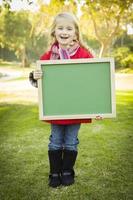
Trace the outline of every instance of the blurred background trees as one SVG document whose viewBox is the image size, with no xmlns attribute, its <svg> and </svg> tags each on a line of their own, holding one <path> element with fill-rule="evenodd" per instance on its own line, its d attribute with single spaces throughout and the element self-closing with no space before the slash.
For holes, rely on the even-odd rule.
<svg viewBox="0 0 133 200">
<path fill-rule="evenodd" d="M 117 68 L 122 67 L 133 67 L 133 0 L 86 0 L 64 0 L 46 0 L 27 0 L 27 5 L 30 7 L 26 10 L 22 9 L 18 10 L 13 10 L 12 7 L 13 0 L 2 0 L 0 6 L 0 60 L 16 60 L 21 62 L 21 66 L 25 67 L 29 67 L 30 63 L 34 62 L 39 59 L 40 55 L 48 48 L 50 39 L 49 34 L 50 26 L 53 19 L 56 14 L 63 11 L 73 12 L 77 17 L 79 21 L 79 24 L 83 38 L 86 43 L 95 53 L 97 57 L 111 56 L 115 57 L 116 63 Z M 38 9 L 35 11 L 29 8 L 35 3 Z M 20 0 L 23 2 L 25 0 Z"/>
</svg>

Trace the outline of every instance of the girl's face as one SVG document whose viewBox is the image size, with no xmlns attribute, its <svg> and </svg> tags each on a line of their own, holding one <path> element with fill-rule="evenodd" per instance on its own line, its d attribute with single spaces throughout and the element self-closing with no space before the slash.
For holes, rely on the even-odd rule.
<svg viewBox="0 0 133 200">
<path fill-rule="evenodd" d="M 63 19 L 58 19 L 58 21 L 55 28 L 55 35 L 56 39 L 61 47 L 64 48 L 70 47 L 68 46 L 71 45 L 74 39 L 75 40 L 76 38 L 75 27 L 73 23 L 69 20 L 64 19 L 62 18 Z"/>
</svg>

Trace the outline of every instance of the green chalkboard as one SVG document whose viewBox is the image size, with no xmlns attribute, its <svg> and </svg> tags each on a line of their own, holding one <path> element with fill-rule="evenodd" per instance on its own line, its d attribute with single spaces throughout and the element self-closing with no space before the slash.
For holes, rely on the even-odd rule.
<svg viewBox="0 0 133 200">
<path fill-rule="evenodd" d="M 105 59 L 80 59 L 72 60 L 44 61 L 38 61 L 38 67 L 42 70 L 43 74 L 43 78 L 39 80 L 39 89 L 40 119 L 60 119 L 91 118 L 95 118 L 96 116 L 107 117 L 115 117 L 115 103 L 114 80 L 114 64 L 113 59 Z"/>
</svg>

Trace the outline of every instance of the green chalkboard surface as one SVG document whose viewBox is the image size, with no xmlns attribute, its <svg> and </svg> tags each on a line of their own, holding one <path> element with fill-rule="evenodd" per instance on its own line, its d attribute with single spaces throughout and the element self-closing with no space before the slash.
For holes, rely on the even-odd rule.
<svg viewBox="0 0 133 200">
<path fill-rule="evenodd" d="M 38 68 L 42 70 L 43 74 L 43 78 L 39 80 L 39 99 L 40 115 L 40 119 L 67 119 L 95 118 L 96 116 L 107 117 L 115 117 L 115 102 L 114 79 L 114 64 L 113 59 L 106 58 L 98 59 L 92 58 L 94 59 L 86 59 L 66 60 L 44 61 L 38 61 Z"/>
</svg>

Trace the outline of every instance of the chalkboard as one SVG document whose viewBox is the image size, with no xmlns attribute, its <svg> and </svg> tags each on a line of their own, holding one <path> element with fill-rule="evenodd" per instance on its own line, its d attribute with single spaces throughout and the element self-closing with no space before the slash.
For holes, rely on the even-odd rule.
<svg viewBox="0 0 133 200">
<path fill-rule="evenodd" d="M 115 89 L 114 66 L 114 58 L 92 58 L 90 59 L 82 59 L 60 60 L 37 61 L 37 68 L 42 70 L 44 76 L 38 81 L 39 107 L 39 111 L 40 119 L 43 120 L 68 119 L 77 119 L 96 118 L 96 116 L 100 116 L 103 118 L 111 118 L 116 116 Z"/>
</svg>

